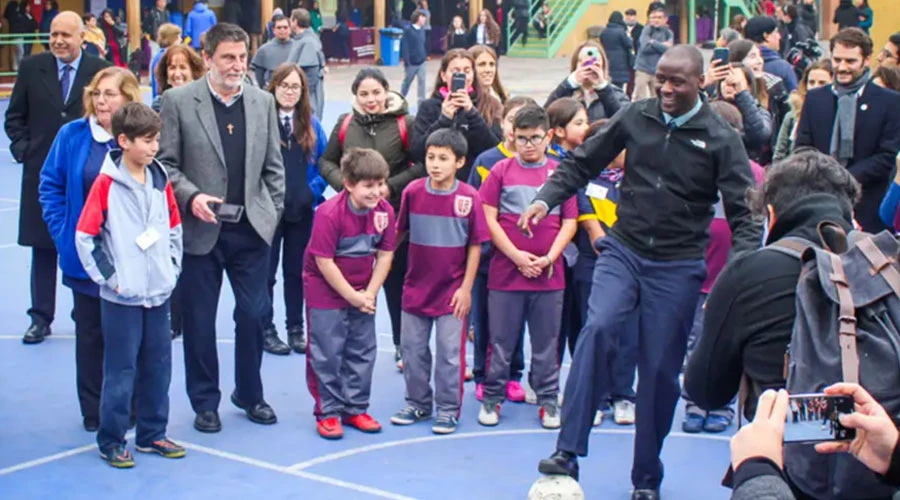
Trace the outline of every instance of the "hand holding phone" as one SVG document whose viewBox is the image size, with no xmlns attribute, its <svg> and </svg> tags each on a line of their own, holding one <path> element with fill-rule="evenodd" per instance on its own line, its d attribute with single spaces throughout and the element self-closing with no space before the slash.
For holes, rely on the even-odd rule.
<svg viewBox="0 0 900 500">
<path fill-rule="evenodd" d="M 730 56 L 730 50 L 726 47 L 722 47 L 718 48 L 715 48 L 712 56 L 711 63 L 718 61 L 720 65 L 728 64 Z"/>
<path fill-rule="evenodd" d="M 244 207 L 240 205 L 235 205 L 226 203 L 210 202 L 209 207 L 219 221 L 230 223 L 239 223 L 244 211 Z"/>
<path fill-rule="evenodd" d="M 457 72 L 452 74 L 451 80 L 451 84 L 450 89 L 451 93 L 455 93 L 459 91 L 466 91 L 466 74 L 459 72 Z"/>
</svg>

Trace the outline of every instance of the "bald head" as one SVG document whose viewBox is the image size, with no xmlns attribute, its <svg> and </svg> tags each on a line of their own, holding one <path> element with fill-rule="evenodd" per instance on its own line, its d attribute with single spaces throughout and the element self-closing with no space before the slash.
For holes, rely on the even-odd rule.
<svg viewBox="0 0 900 500">
<path fill-rule="evenodd" d="M 679 64 L 684 64 L 690 76 L 703 76 L 704 63 L 701 51 L 693 45 L 682 44 L 676 45 L 666 51 L 661 58 L 671 58 Z"/>
<path fill-rule="evenodd" d="M 80 56 L 84 33 L 84 24 L 80 15 L 72 11 L 63 11 L 56 16 L 51 23 L 50 32 L 50 49 L 54 56 L 60 60 L 67 63 L 72 62 Z"/>
</svg>

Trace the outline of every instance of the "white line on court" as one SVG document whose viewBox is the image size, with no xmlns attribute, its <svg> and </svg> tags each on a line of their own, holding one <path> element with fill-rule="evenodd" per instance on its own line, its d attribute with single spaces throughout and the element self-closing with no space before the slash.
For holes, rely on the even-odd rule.
<svg viewBox="0 0 900 500">
<path fill-rule="evenodd" d="M 25 470 L 49 463 L 67 458 L 73 456 L 93 450 L 97 450 L 97 443 L 87 445 L 75 448 L 62 452 L 25 462 L 20 463 L 0 470 L 0 476 L 2 476 Z M 125 437 L 128 440 L 134 439 L 134 431 L 129 431 Z"/>
<path fill-rule="evenodd" d="M 427 436 L 374 444 L 350 449 L 322 456 L 292 465 L 288 469 L 292 471 L 301 471 L 311 467 L 365 453 L 403 446 L 441 441 L 487 437 L 518 435 L 547 434 L 557 434 L 559 430 L 535 429 L 513 429 L 511 430 L 470 432 L 440 436 Z M 720 436 L 701 434 L 689 434 L 677 432 L 671 432 L 669 436 L 682 438 L 711 440 L 718 441 L 729 441 L 731 436 Z M 622 435 L 633 435 L 635 430 L 617 429 L 595 429 L 590 433 L 595 434 Z"/>
<path fill-rule="evenodd" d="M 19 207 L 8 207 L 4 208 L 0 208 L 0 212 L 17 212 L 19 209 Z"/>
<path fill-rule="evenodd" d="M 16 203 L 17 205 L 20 201 L 20 200 L 16 198 L 10 198 L 0 197 L 0 202 Z"/>
<path fill-rule="evenodd" d="M 0 249 L 16 248 L 20 246 L 16 243 L 9 243 L 7 244 L 0 244 Z"/>
<path fill-rule="evenodd" d="M 260 460 L 196 444 L 175 440 L 187 449 L 267 470 L 302 478 L 347 489 L 354 491 L 392 500 L 415 500 L 410 497 L 371 487 L 316 474 L 300 471 L 293 471 L 288 468 Z"/>
</svg>

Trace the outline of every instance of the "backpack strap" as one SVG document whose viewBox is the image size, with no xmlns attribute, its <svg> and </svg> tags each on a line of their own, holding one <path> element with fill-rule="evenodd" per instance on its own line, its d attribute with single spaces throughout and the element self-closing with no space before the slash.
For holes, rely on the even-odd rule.
<svg viewBox="0 0 900 500">
<path fill-rule="evenodd" d="M 880 275 L 884 279 L 896 295 L 900 296 L 900 273 L 893 264 L 897 261 L 887 258 L 874 242 L 870 236 L 859 240 L 856 245 L 872 266 L 869 273 L 873 276 Z"/>
<path fill-rule="evenodd" d="M 785 237 L 763 248 L 773 250 L 795 258 L 800 260 L 805 250 L 810 247 L 815 246 L 813 243 L 805 239 L 797 237 Z"/>
<path fill-rule="evenodd" d="M 857 349 L 857 322 L 852 295 L 840 256 L 829 252 L 828 254 L 832 268 L 828 278 L 834 283 L 838 294 L 839 308 L 839 340 L 841 348 L 842 377 L 844 382 L 859 383 L 859 357 Z"/>
<path fill-rule="evenodd" d="M 352 121 L 353 117 L 353 112 L 349 112 L 342 121 L 340 126 L 339 133 L 339 143 L 343 151 L 344 145 L 347 131 Z"/>
<path fill-rule="evenodd" d="M 404 152 L 408 152 L 410 147 L 409 140 L 407 125 L 405 115 L 400 115 L 397 119 L 399 135 L 403 146 Z"/>
</svg>

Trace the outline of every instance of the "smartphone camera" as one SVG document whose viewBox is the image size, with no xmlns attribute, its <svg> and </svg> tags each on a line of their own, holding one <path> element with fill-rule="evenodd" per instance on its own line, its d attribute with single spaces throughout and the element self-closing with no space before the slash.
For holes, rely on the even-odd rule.
<svg viewBox="0 0 900 500">
<path fill-rule="evenodd" d="M 459 72 L 457 72 L 452 75 L 450 91 L 453 93 L 459 91 L 464 91 L 466 88 L 466 74 Z"/>
<path fill-rule="evenodd" d="M 802 394 L 789 397 L 789 406 L 784 433 L 784 443 L 814 443 L 836 441 L 852 441 L 856 435 L 855 429 L 846 428 L 839 423 L 839 415 L 854 413 L 854 402 L 850 396 L 830 396 L 823 394 Z"/>
</svg>

